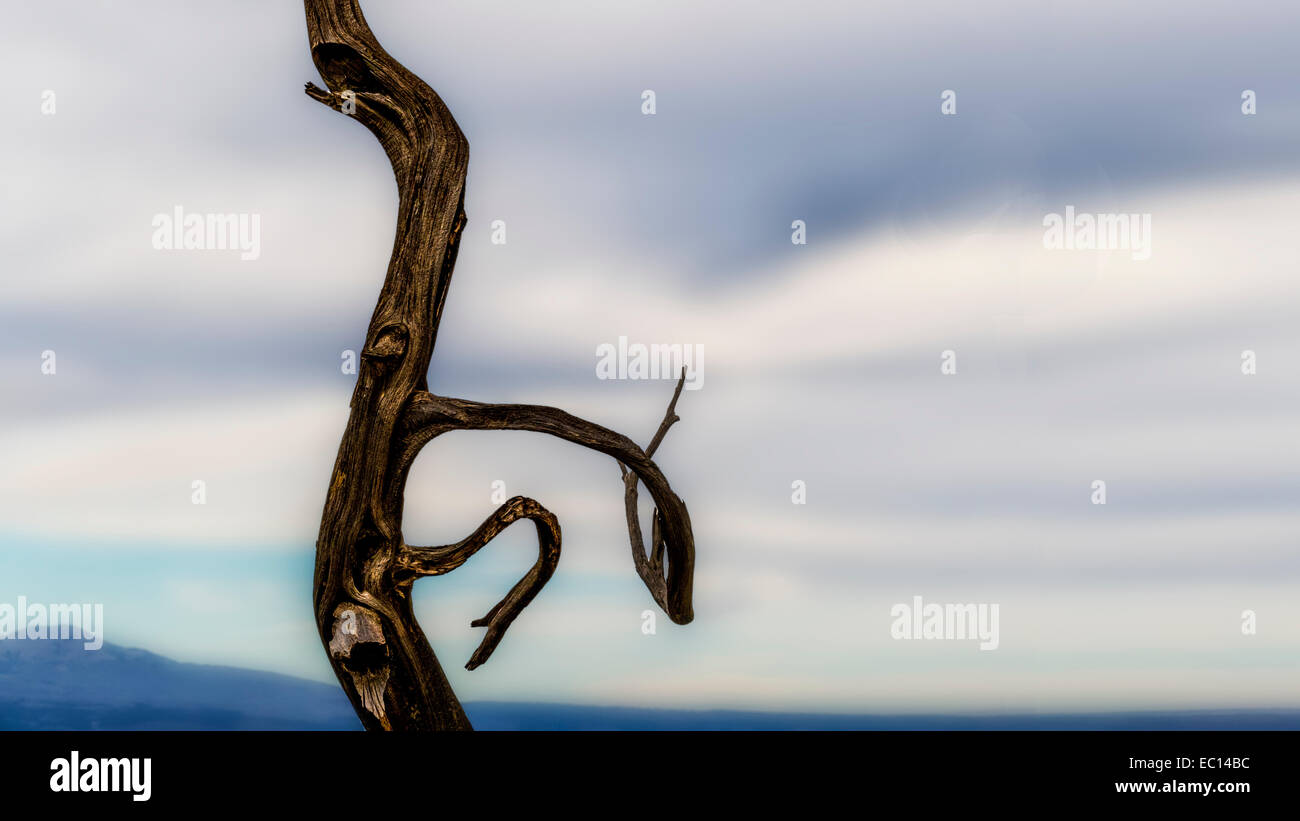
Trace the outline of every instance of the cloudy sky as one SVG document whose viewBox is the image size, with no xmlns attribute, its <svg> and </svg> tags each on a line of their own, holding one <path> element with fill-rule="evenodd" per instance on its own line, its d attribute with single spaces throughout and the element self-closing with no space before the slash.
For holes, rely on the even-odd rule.
<svg viewBox="0 0 1300 821">
<path fill-rule="evenodd" d="M 1300 280 L 1300 98 L 1294 55 L 1300 8 L 1265 0 L 1197 4 L 1100 2 L 1046 10 L 1041 4 L 664 2 L 366 2 L 365 13 L 384 47 L 441 93 L 469 139 L 468 226 L 429 377 L 434 392 L 471 399 L 553 404 L 648 442 L 672 390 L 670 381 L 597 380 L 595 348 L 618 339 L 704 346 L 704 388 L 684 394 L 658 461 L 692 512 L 697 541 L 696 622 L 643 635 L 641 613 L 653 605 L 630 565 L 616 464 L 566 443 L 521 433 L 455 433 L 426 448 L 408 484 L 405 535 L 411 544 L 457 541 L 492 511 L 492 482 L 537 499 L 560 517 L 566 542 L 559 572 L 480 670 L 461 670 L 480 637 L 468 622 L 498 600 L 534 558 L 532 528 L 512 529 L 455 574 L 417 584 L 417 614 L 462 699 L 871 711 L 1300 706 Z M 108 640 L 194 661 L 236 664 L 331 680 L 310 613 L 313 541 L 354 378 L 340 369 L 342 351 L 360 348 L 391 248 L 397 196 L 385 158 L 369 132 L 302 95 L 314 72 L 299 2 L 46 2 L 11 9 L 0 42 L 7 93 L 0 139 L 0 387 L 0 601 L 104 602 Z M 1001 645 L 891 639 L 890 607 L 918 595 L 927 601 L 998 603 Z M 1089 213 L 1151 214 L 1151 255 L 1045 248 L 1043 217 L 1070 207 Z M 259 215 L 262 253 L 154 250 L 152 219 L 174 210 Z M 491 243 L 492 221 L 506 221 L 507 244 Z M 791 243 L 792 221 L 806 222 L 807 244 Z M 1256 612 L 1258 632 L 1243 636 L 1242 611 Z M 940 113 L 943 91 L 956 91 L 956 114 Z M 191 504 L 193 481 L 206 482 L 206 505 Z M 1106 481 L 1107 504 L 1092 504 L 1094 481 Z M 644 90 L 655 91 L 656 114 L 641 113 Z M 1258 113 L 1242 114 L 1244 90 L 1254 91 Z M 806 482 L 806 504 L 791 503 L 794 481 Z"/>
</svg>

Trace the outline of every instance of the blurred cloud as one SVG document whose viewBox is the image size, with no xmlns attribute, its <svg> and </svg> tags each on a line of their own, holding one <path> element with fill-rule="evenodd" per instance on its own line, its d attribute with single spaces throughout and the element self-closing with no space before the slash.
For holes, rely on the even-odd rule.
<svg viewBox="0 0 1300 821">
<path fill-rule="evenodd" d="M 1295 705 L 1300 691 L 1295 413 L 1300 393 L 1294 205 L 1300 198 L 1300 93 L 1290 81 L 1299 10 L 1270 3 L 1068 7 L 923 3 L 890 9 L 811 1 L 798 9 L 729 3 L 422 4 L 368 0 L 365 11 L 383 43 L 444 96 L 470 138 L 469 224 L 430 376 L 433 390 L 466 398 L 553 404 L 648 441 L 673 386 L 594 379 L 595 346 L 618 340 L 705 345 L 706 389 L 685 394 L 659 460 L 693 515 L 699 548 L 696 623 L 642 636 L 640 612 L 651 605 L 627 556 L 617 468 L 607 458 L 527 434 L 456 434 L 432 443 L 410 477 L 405 530 L 412 543 L 459 540 L 490 512 L 490 482 L 539 499 L 562 518 L 566 547 L 559 574 L 480 672 L 459 670 L 478 639 L 467 623 L 496 601 L 531 562 L 532 534 L 516 527 L 454 577 L 419 583 L 416 609 L 455 685 L 474 697 L 843 710 Z M 6 593 L 108 601 L 109 637 L 192 660 L 248 664 L 327 679 L 309 613 L 310 551 L 352 384 L 339 354 L 359 347 L 389 255 L 396 202 L 390 170 L 370 135 L 300 94 L 314 76 L 298 5 L 237 2 L 209 10 L 159 2 L 132 3 L 137 25 L 119 26 L 120 5 L 55 1 L 19 9 L 0 51 L 16 97 L 0 139 L 0 238 L 7 251 L 0 292 L 0 535 Z M 1003 649 L 889 640 L 888 606 L 916 595 L 1003 603 Z M 1041 218 L 1064 207 L 1153 214 L 1153 258 L 1044 250 Z M 149 218 L 180 203 L 186 210 L 261 214 L 262 256 L 153 251 Z M 942 89 L 958 90 L 958 116 L 938 116 Z M 1241 610 L 1260 612 L 1260 635 L 1240 635 Z M 1260 114 L 1239 114 L 1241 89 L 1259 92 Z M 791 220 L 808 221 L 809 245 L 790 245 Z M 491 220 L 508 221 L 508 245 L 488 243 Z M 1108 505 L 1089 504 L 1092 480 L 1109 481 Z M 58 114 L 41 117 L 39 92 L 57 90 Z M 639 114 L 642 89 L 656 89 L 659 114 Z M 790 504 L 792 480 L 808 482 L 808 505 Z M 956 351 L 958 375 L 939 374 L 942 351 Z M 39 372 L 44 349 L 58 352 L 57 376 Z M 1255 350 L 1260 372 L 1242 376 L 1240 354 Z M 207 505 L 190 504 L 193 480 L 206 481 Z"/>
</svg>

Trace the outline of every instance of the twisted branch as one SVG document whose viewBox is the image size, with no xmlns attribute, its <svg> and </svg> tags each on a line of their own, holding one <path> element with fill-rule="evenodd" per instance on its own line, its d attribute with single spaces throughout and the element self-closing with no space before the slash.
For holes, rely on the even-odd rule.
<svg viewBox="0 0 1300 821">
<path fill-rule="evenodd" d="M 416 392 L 406 410 L 399 430 L 398 478 L 404 483 L 405 472 L 423 447 L 435 437 L 454 430 L 518 430 L 545 433 L 608 455 L 618 462 L 625 486 L 625 504 L 635 568 L 656 602 L 675 623 L 685 624 L 693 620 L 692 595 L 694 544 L 689 515 L 684 503 L 673 491 L 651 456 L 672 424 L 679 420 L 674 409 L 686 378 L 683 371 L 663 422 L 652 440 L 649 450 L 643 450 L 627 437 L 554 407 L 518 404 L 489 404 L 439 396 L 426 391 Z M 652 534 L 653 556 L 646 556 L 637 509 L 637 482 L 644 482 L 656 504 Z"/>
<path fill-rule="evenodd" d="M 508 627 L 553 575 L 559 560 L 561 537 L 557 518 L 533 500 L 516 496 L 496 511 L 469 537 L 450 546 L 408 546 L 400 534 L 405 486 L 413 461 L 426 443 L 447 431 L 509 429 L 543 432 L 607 454 L 620 463 L 636 570 L 657 602 L 676 623 L 690 622 L 694 548 L 689 513 L 651 457 L 674 421 L 680 381 L 662 425 L 645 451 L 622 435 L 554 408 L 532 405 L 494 405 L 436 396 L 427 390 L 427 375 L 464 224 L 464 195 L 469 143 L 438 94 L 384 50 L 364 20 L 358 0 L 304 0 L 312 58 L 327 88 L 306 83 L 307 96 L 364 124 L 377 138 L 391 162 L 399 196 L 397 229 L 387 273 L 368 328 L 350 414 L 330 481 L 317 542 L 314 595 L 319 636 L 340 682 L 368 730 L 465 730 L 471 727 L 412 611 L 410 592 L 415 579 L 454 571 L 515 520 L 533 519 L 540 539 L 538 561 L 495 607 L 471 624 L 488 630 L 466 666 L 473 670 L 491 656 Z M 655 503 L 651 556 L 646 557 L 636 512 L 637 481 L 644 482 Z"/>
<path fill-rule="evenodd" d="M 469 537 L 452 545 L 436 547 L 417 547 L 403 544 L 397 558 L 399 584 L 408 577 L 412 582 L 416 577 L 442 575 L 450 572 L 463 564 L 513 522 L 525 518 L 535 520 L 539 542 L 539 556 L 537 562 L 506 596 L 483 617 L 472 622 L 471 627 L 488 626 L 487 633 L 465 667 L 471 671 L 484 663 L 496 647 L 510 624 L 533 599 L 554 573 L 560 556 L 561 534 L 557 518 L 534 500 L 518 496 L 509 500 L 496 511 Z"/>
<path fill-rule="evenodd" d="M 620 461 L 619 466 L 625 487 L 625 512 L 634 563 L 637 572 L 649 590 L 656 603 L 666 612 L 671 613 L 668 601 L 668 586 L 663 564 L 666 545 L 662 534 L 663 530 L 659 508 L 655 509 L 652 515 L 651 555 L 647 557 L 643 541 L 643 535 L 638 508 L 638 488 L 640 476 Z M 652 457 L 671 426 L 680 419 L 674 411 L 685 382 L 687 370 L 683 366 L 683 371 L 667 409 L 664 418 L 645 452 L 647 457 Z"/>
</svg>

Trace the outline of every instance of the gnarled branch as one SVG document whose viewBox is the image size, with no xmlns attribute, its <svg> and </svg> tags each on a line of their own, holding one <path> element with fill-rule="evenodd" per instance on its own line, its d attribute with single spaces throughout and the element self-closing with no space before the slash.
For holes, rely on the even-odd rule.
<svg viewBox="0 0 1300 821">
<path fill-rule="evenodd" d="M 646 555 L 638 509 L 638 493 L 639 475 L 620 461 L 619 465 L 625 487 L 625 512 L 634 564 L 638 574 L 646 585 L 657 604 L 670 615 L 672 611 L 669 602 L 669 586 L 664 571 L 663 562 L 666 545 L 658 506 L 652 513 L 651 556 Z M 675 408 L 686 379 L 686 372 L 684 368 L 666 412 L 665 416 L 645 452 L 647 457 L 652 457 L 671 426 L 679 420 Z"/>
<path fill-rule="evenodd" d="M 339 680 L 366 728 L 378 730 L 469 730 L 470 725 L 411 609 L 410 591 L 415 580 L 457 568 L 512 522 L 524 517 L 535 521 L 539 537 L 539 559 L 514 588 L 475 625 L 488 630 L 467 666 L 473 670 L 493 653 L 506 629 L 554 573 L 561 548 L 557 518 L 530 498 L 511 499 L 462 542 L 439 547 L 410 547 L 400 534 L 405 485 L 412 463 L 425 443 L 450 430 L 518 429 L 548 433 L 606 453 L 617 460 L 624 475 L 630 529 L 636 514 L 636 481 L 644 481 L 656 504 L 651 557 L 645 557 L 638 524 L 633 538 L 634 560 L 654 599 L 678 623 L 690 622 L 694 548 L 688 512 L 651 458 L 672 420 L 680 383 L 664 423 L 645 451 L 626 437 L 553 408 L 529 405 L 493 405 L 435 396 L 427 390 L 427 374 L 464 224 L 464 194 L 469 144 L 446 106 L 434 91 L 382 48 L 362 16 L 358 0 L 304 0 L 311 55 L 327 88 L 306 84 L 307 96 L 360 122 L 376 136 L 392 165 L 399 198 L 396 235 L 386 277 L 368 327 L 349 416 L 327 492 L 317 544 L 314 590 L 316 618 L 322 643 Z"/>
<path fill-rule="evenodd" d="M 624 479 L 626 512 L 636 570 L 656 601 L 675 623 L 685 624 L 693 620 L 692 593 L 694 546 L 689 516 L 684 503 L 673 491 L 651 456 L 672 423 L 678 420 L 674 409 L 685 380 L 684 372 L 662 423 L 647 452 L 623 435 L 550 406 L 515 404 L 489 404 L 439 396 L 425 391 L 415 394 L 405 412 L 399 430 L 400 441 L 399 476 L 404 481 L 404 466 L 408 466 L 428 441 L 453 430 L 517 430 L 545 433 L 600 452 L 617 459 Z M 638 480 L 645 484 L 657 506 L 653 521 L 652 556 L 646 557 L 636 505 Z"/>
<path fill-rule="evenodd" d="M 405 573 L 409 573 L 411 581 L 419 577 L 446 574 L 459 567 L 514 521 L 525 518 L 535 520 L 539 541 L 539 556 L 537 562 L 506 596 L 483 617 L 472 622 L 471 627 L 486 626 L 489 630 L 466 666 L 471 671 L 486 661 L 496 647 L 509 625 L 533 599 L 554 573 L 560 556 L 561 534 L 558 519 L 533 499 L 518 496 L 509 500 L 490 516 L 473 534 L 456 544 L 437 547 L 417 547 L 403 544 L 397 557 L 397 577 L 400 583 L 406 579 Z"/>
</svg>

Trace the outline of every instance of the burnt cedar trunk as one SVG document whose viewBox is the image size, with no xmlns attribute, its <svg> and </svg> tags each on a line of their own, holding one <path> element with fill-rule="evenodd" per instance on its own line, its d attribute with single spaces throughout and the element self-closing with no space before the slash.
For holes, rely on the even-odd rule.
<svg viewBox="0 0 1300 821">
<path fill-rule="evenodd" d="M 472 728 L 411 608 L 411 587 L 417 579 L 453 571 L 515 520 L 532 519 L 538 532 L 539 556 L 532 568 L 474 627 L 486 627 L 484 638 L 466 666 L 472 670 L 488 659 L 509 625 L 556 571 L 562 539 L 557 518 L 531 498 L 515 497 L 493 512 L 475 532 L 456 544 L 428 547 L 406 545 L 401 529 L 405 484 L 413 461 L 427 442 L 447 431 L 505 429 L 547 433 L 614 457 L 623 475 L 624 501 L 634 564 L 657 604 L 678 624 L 691 622 L 694 548 L 689 514 L 651 457 L 674 421 L 680 380 L 658 432 L 645 450 L 624 436 L 554 408 L 529 405 L 493 405 L 438 396 L 428 392 L 427 373 L 463 229 L 468 142 L 438 94 L 384 51 L 364 20 L 358 0 L 304 0 L 312 58 L 327 88 L 306 84 L 307 95 L 361 122 L 376 136 L 392 164 L 399 196 L 396 236 L 385 280 L 367 331 L 349 416 L 329 485 L 317 543 L 313 601 L 320 635 L 334 671 L 367 730 L 468 730 Z M 638 483 L 644 483 L 656 504 L 648 555 L 637 513 Z"/>
</svg>

